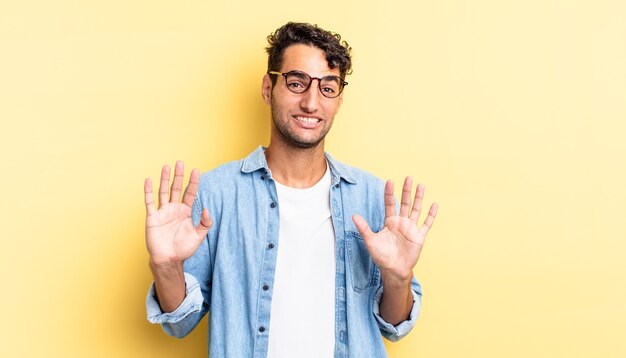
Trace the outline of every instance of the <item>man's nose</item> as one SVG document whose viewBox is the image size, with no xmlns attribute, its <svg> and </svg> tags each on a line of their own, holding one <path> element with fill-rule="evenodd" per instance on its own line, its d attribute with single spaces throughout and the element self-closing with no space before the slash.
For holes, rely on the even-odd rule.
<svg viewBox="0 0 626 358">
<path fill-rule="evenodd" d="M 318 79 L 313 79 L 308 89 L 302 94 L 302 98 L 300 102 L 300 106 L 302 110 L 306 111 L 308 113 L 312 113 L 316 111 L 319 106 L 319 102 L 321 99 L 321 94 L 319 91 Z"/>
</svg>

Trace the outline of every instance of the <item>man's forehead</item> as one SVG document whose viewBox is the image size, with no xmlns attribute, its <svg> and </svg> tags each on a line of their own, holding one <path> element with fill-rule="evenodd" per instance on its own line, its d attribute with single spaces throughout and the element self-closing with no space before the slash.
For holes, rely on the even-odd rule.
<svg viewBox="0 0 626 358">
<path fill-rule="evenodd" d="M 339 68 L 332 69 L 330 68 L 324 51 L 316 47 L 303 44 L 297 44 L 287 47 L 283 53 L 281 72 L 288 72 L 294 70 L 304 71 L 315 77 L 316 76 L 339 75 L 340 73 Z"/>
</svg>

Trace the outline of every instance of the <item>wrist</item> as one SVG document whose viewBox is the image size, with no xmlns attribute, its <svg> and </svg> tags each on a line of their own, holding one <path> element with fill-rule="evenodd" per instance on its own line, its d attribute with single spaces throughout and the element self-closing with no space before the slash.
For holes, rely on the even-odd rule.
<svg viewBox="0 0 626 358">
<path fill-rule="evenodd" d="M 383 285 L 386 289 L 403 289 L 410 286 L 413 274 L 412 271 L 404 272 L 382 271 L 381 269 L 381 278 Z"/>
<path fill-rule="evenodd" d="M 150 259 L 150 268 L 153 275 L 156 294 L 156 298 L 163 312 L 173 312 L 182 302 L 186 295 L 186 288 L 184 272 L 182 262 L 178 263 L 157 263 Z"/>
<path fill-rule="evenodd" d="M 183 265 L 183 261 L 174 261 L 162 262 L 156 261 L 150 258 L 149 265 L 152 272 L 154 276 L 164 276 L 166 277 L 174 275 L 175 276 L 180 276 L 184 272 Z"/>
</svg>

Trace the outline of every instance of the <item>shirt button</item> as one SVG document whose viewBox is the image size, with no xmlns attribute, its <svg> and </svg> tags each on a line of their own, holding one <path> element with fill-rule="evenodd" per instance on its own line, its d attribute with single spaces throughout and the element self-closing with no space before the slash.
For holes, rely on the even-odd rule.
<svg viewBox="0 0 626 358">
<path fill-rule="evenodd" d="M 273 249 L 274 248 L 274 244 L 273 243 L 269 243 L 268 246 L 269 249 Z"/>
<path fill-rule="evenodd" d="M 270 205 L 271 208 L 275 208 L 276 206 L 276 202 L 272 202 Z"/>
<path fill-rule="evenodd" d="M 265 176 L 261 176 L 261 178 L 260 176 L 261 180 L 265 180 Z"/>
<path fill-rule="evenodd" d="M 258 328 L 259 332 L 263 333 L 265 331 L 265 327 L 263 326 L 262 326 Z"/>
<path fill-rule="evenodd" d="M 263 285 L 262 289 L 265 291 L 266 291 L 270 288 L 269 287 L 266 283 L 266 285 Z"/>
</svg>

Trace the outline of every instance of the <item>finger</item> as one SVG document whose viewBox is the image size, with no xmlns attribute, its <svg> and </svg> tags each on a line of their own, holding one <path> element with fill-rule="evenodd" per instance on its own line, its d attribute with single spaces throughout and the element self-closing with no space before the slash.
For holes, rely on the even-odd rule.
<svg viewBox="0 0 626 358">
<path fill-rule="evenodd" d="M 161 208 L 164 204 L 168 202 L 169 179 L 170 175 L 170 169 L 169 165 L 165 165 L 162 169 L 159 188 L 159 208 Z"/>
<path fill-rule="evenodd" d="M 424 193 L 425 189 L 424 185 L 420 183 L 417 187 L 415 196 L 411 213 L 409 217 L 412 221 L 417 222 L 421 213 L 422 206 Z"/>
<path fill-rule="evenodd" d="M 202 237 L 206 236 L 208 233 L 210 229 L 213 224 L 212 219 L 211 219 L 209 214 L 208 209 L 204 208 L 201 215 L 201 220 L 196 228 L 196 232 Z"/>
<path fill-rule="evenodd" d="M 190 207 L 192 206 L 196 196 L 197 190 L 199 183 L 199 172 L 197 169 L 193 169 L 190 176 L 189 182 L 186 188 L 183 196 L 183 200 L 182 200 L 184 204 Z"/>
<path fill-rule="evenodd" d="M 429 211 L 428 215 L 424 222 L 424 224 L 420 227 L 420 231 L 423 236 L 425 236 L 428 232 L 432 226 L 433 224 L 438 211 L 438 203 L 433 203 L 430 208 Z"/>
<path fill-rule="evenodd" d="M 384 198 L 385 206 L 385 219 L 396 215 L 396 206 L 394 198 L 394 186 L 393 181 L 389 180 L 386 182 Z"/>
<path fill-rule="evenodd" d="M 153 214 L 156 210 L 154 204 L 153 194 L 152 189 L 152 182 L 150 178 L 146 178 L 144 184 L 144 194 L 145 200 L 146 212 L 148 216 Z"/>
<path fill-rule="evenodd" d="M 364 218 L 357 214 L 353 215 L 352 219 L 357 229 L 363 238 L 364 240 L 374 234 L 367 223 Z"/>
<path fill-rule="evenodd" d="M 184 172 L 184 163 L 180 160 L 176 162 L 175 167 L 174 176 L 171 189 L 170 196 L 170 201 L 171 203 L 180 201 L 180 196 L 182 189 L 183 178 Z"/>
<path fill-rule="evenodd" d="M 409 176 L 405 178 L 401 199 L 400 211 L 399 215 L 403 217 L 408 217 L 411 203 L 411 199 L 412 177 Z"/>
</svg>

